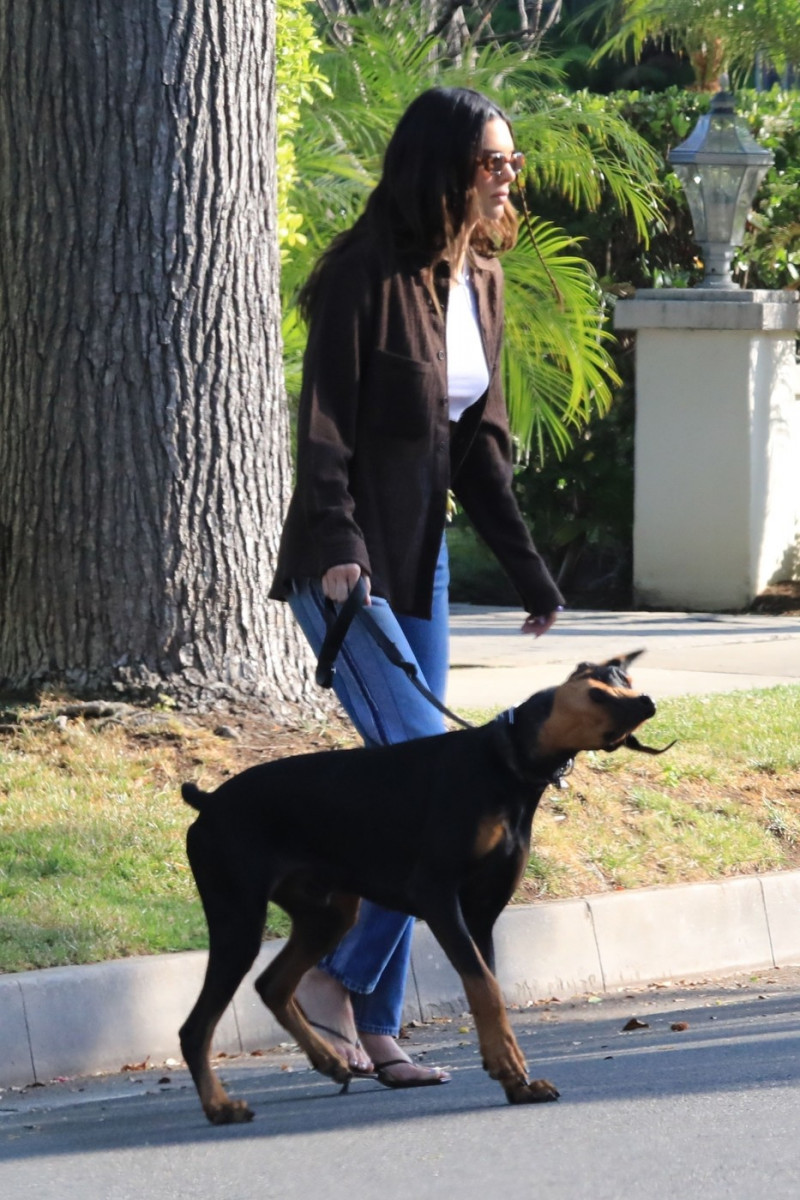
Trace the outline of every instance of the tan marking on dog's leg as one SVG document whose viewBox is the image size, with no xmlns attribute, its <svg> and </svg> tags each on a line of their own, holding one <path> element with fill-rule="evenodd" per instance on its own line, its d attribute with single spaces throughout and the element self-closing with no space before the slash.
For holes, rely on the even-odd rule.
<svg viewBox="0 0 800 1200">
<path fill-rule="evenodd" d="M 210 1053 L 210 1044 L 202 1048 L 201 1054 L 194 1063 L 187 1061 L 204 1113 L 211 1124 L 218 1125 L 245 1123 L 251 1121 L 254 1115 L 246 1101 L 231 1099 L 211 1067 L 209 1059 Z"/>
<path fill-rule="evenodd" d="M 483 976 L 464 978 L 464 984 L 470 1009 L 474 1017 L 484 1066 L 491 1078 L 503 1081 L 515 1079 L 523 1081 L 527 1079 L 527 1065 L 510 1027 L 499 987 L 487 970 Z"/>
<path fill-rule="evenodd" d="M 231 1100 L 210 1065 L 210 1057 L 213 1035 L 219 1020 L 227 1005 L 227 998 L 220 1008 L 219 998 L 212 998 L 210 992 L 213 985 L 206 982 L 197 1003 L 179 1032 L 182 1052 L 196 1087 L 201 1104 L 208 1119 L 213 1125 L 242 1123 L 252 1119 L 253 1113 L 244 1100 Z"/>
<path fill-rule="evenodd" d="M 277 1020 L 290 1034 L 304 1052 L 314 1069 L 345 1085 L 352 1076 L 350 1066 L 310 1025 L 294 995 L 300 980 L 306 972 L 335 947 L 355 922 L 360 902 L 357 896 L 337 894 L 323 911 L 297 912 L 292 916 L 292 930 L 286 945 L 255 983 L 256 989 Z"/>
<path fill-rule="evenodd" d="M 527 1064 L 510 1026 L 499 985 L 486 968 L 482 976 L 462 977 L 471 1012 L 475 1020 L 484 1066 L 491 1078 L 496 1079 L 504 1089 L 510 1103 L 532 1103 L 556 1100 L 559 1094 L 556 1088 L 546 1080 L 528 1081 Z"/>
<path fill-rule="evenodd" d="M 228 970 L 220 961 L 217 950 L 211 949 L 203 986 L 196 1003 L 180 1030 L 179 1036 L 182 1052 L 193 1079 L 205 1114 L 212 1124 L 234 1124 L 250 1121 L 254 1115 L 244 1100 L 231 1100 L 209 1064 L 214 1032 L 222 1015 L 228 1006 L 252 959 L 249 954 Z M 215 936 L 212 947 L 219 939 Z"/>
</svg>

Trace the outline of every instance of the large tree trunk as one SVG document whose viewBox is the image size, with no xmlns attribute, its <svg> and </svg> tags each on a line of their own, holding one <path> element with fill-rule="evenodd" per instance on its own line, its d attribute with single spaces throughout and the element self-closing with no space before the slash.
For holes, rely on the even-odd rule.
<svg viewBox="0 0 800 1200">
<path fill-rule="evenodd" d="M 0 688 L 30 690 L 54 683 L 79 694 L 123 691 L 203 704 L 215 699 L 255 698 L 275 711 L 311 695 L 306 654 L 284 606 L 266 600 L 291 472 L 281 362 L 274 173 L 274 0 L 0 0 Z"/>
</svg>

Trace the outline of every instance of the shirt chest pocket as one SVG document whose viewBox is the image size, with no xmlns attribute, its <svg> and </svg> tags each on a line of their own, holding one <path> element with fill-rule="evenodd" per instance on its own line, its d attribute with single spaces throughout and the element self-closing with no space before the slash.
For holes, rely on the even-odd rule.
<svg viewBox="0 0 800 1200">
<path fill-rule="evenodd" d="M 383 436 L 406 439 L 419 439 L 426 435 L 430 427 L 435 400 L 436 376 L 433 364 L 378 349 L 373 355 L 363 397 L 365 418 L 371 430 Z"/>
</svg>

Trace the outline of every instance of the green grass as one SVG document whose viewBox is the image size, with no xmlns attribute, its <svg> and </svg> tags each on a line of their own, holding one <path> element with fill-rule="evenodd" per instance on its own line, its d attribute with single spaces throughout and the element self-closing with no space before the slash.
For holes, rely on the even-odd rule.
<svg viewBox="0 0 800 1200">
<path fill-rule="evenodd" d="M 232 751 L 206 732 L 174 729 L 132 735 L 116 726 L 97 731 L 78 721 L 62 732 L 40 724 L 0 741 L 0 970 L 8 971 L 202 947 L 206 945 L 206 927 L 184 851 L 184 837 L 192 815 L 179 796 L 180 782 L 210 768 L 216 780 L 238 768 Z M 271 932 L 286 932 L 286 919 L 275 909 Z"/>
<path fill-rule="evenodd" d="M 0 735 L 0 970 L 7 971 L 205 947 L 207 929 L 184 852 L 185 833 L 193 814 L 180 800 L 179 783 L 191 777 L 207 788 L 254 761 L 347 743 L 350 737 L 341 724 L 284 730 L 249 719 L 238 741 L 226 741 L 187 719 L 150 715 L 140 724 L 95 724 L 73 719 L 59 729 L 44 710 L 25 709 L 13 731 Z M 652 758 L 622 750 L 612 755 L 586 754 L 579 759 L 565 790 L 548 789 L 535 822 L 532 855 L 516 900 L 567 897 L 605 890 L 721 878 L 740 873 L 787 869 L 800 866 L 800 687 L 787 686 L 763 691 L 665 701 L 641 735 L 648 744 L 661 745 L 677 736 L 678 744 L 662 757 Z M 271 908 L 269 933 L 285 933 L 284 915 Z M 473 719 L 487 719 L 492 713 L 471 713 Z"/>
</svg>

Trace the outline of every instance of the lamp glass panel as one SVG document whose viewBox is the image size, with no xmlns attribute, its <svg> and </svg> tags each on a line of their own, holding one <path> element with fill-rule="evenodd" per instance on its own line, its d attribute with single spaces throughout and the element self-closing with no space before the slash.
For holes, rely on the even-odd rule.
<svg viewBox="0 0 800 1200">
<path fill-rule="evenodd" d="M 722 154 L 741 154 L 743 149 L 743 138 L 737 122 L 729 113 L 722 112 L 709 114 L 709 121 L 707 134 L 702 147 L 703 152 Z M 749 141 L 749 137 L 745 131 L 744 137 Z"/>
<path fill-rule="evenodd" d="M 728 165 L 714 166 L 705 164 L 700 167 L 698 172 L 701 176 L 706 220 L 706 240 L 716 242 L 730 242 L 736 214 L 741 182 L 746 170 L 743 166 L 732 166 Z"/>
<path fill-rule="evenodd" d="M 707 228 L 705 206 L 705 199 L 701 176 L 696 164 L 677 164 L 672 168 L 680 181 L 686 196 L 692 217 L 695 241 L 702 243 L 707 240 Z"/>
<path fill-rule="evenodd" d="M 746 221 L 755 195 L 767 169 L 763 166 L 749 166 L 744 173 L 740 185 L 735 207 L 731 238 L 732 243 L 739 246 L 744 238 Z"/>
</svg>

